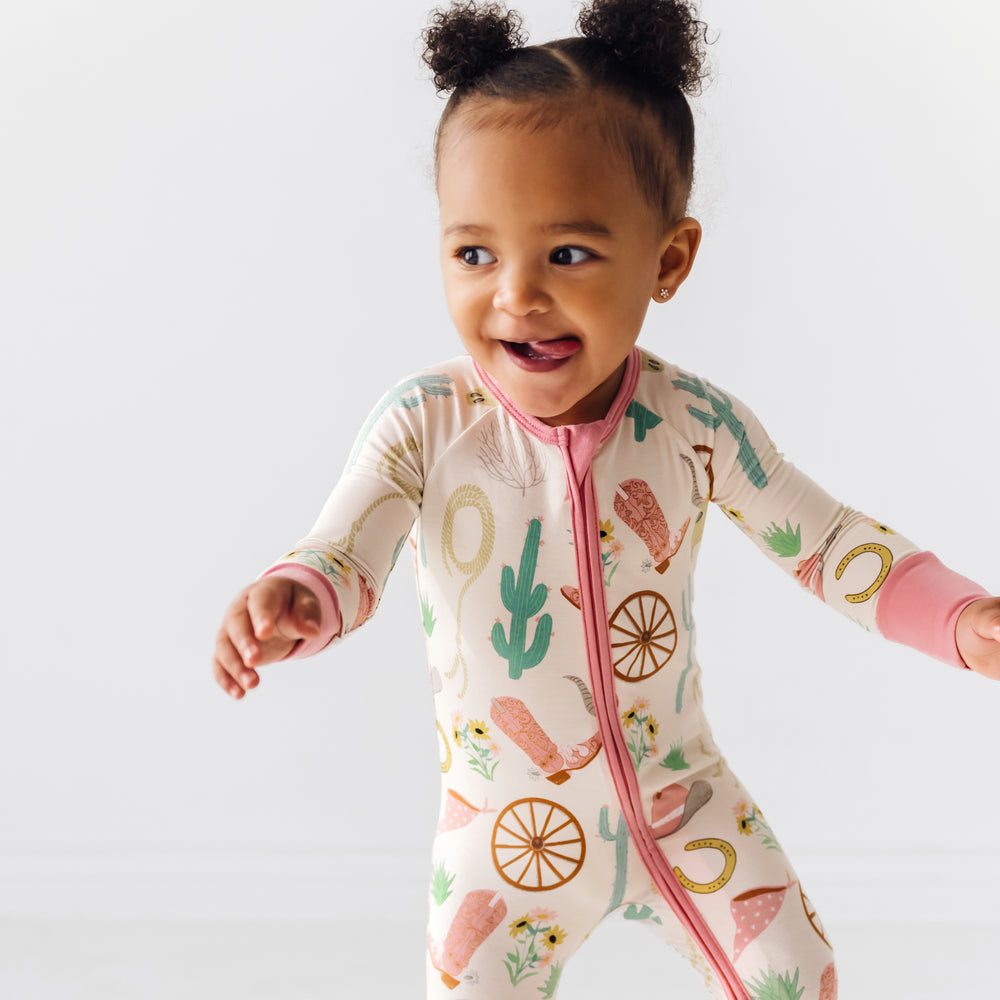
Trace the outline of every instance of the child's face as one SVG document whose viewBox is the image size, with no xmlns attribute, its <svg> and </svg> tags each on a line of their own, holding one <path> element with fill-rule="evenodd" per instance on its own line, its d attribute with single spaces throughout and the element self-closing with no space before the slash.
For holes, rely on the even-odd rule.
<svg viewBox="0 0 1000 1000">
<path fill-rule="evenodd" d="M 532 134 L 526 129 L 466 128 L 460 116 L 449 123 L 439 161 L 438 187 L 441 215 L 441 254 L 447 307 L 469 354 L 495 379 L 522 410 L 552 425 L 589 422 L 604 417 L 619 387 L 627 357 L 637 338 L 650 302 L 664 286 L 674 292 L 689 270 L 701 231 L 689 218 L 665 234 L 660 220 L 638 189 L 631 171 L 584 120 L 575 118 Z"/>
</svg>

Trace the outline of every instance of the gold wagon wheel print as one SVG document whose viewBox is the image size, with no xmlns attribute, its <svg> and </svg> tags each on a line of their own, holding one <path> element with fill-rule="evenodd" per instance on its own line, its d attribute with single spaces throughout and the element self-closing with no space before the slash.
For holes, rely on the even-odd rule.
<svg viewBox="0 0 1000 1000">
<path fill-rule="evenodd" d="M 574 816 L 557 803 L 541 798 L 523 798 L 510 803 L 499 815 L 494 826 L 491 843 L 493 860 L 497 871 L 506 882 L 525 891 L 540 891 L 554 889 L 570 881 L 582 868 L 586 852 L 586 844 L 582 828 Z"/>
<path fill-rule="evenodd" d="M 639 591 L 626 598 L 609 618 L 614 673 L 624 681 L 636 682 L 655 674 L 669 661 L 677 646 L 677 628 L 673 613 L 667 601 L 658 593 L 651 591 Z"/>
</svg>

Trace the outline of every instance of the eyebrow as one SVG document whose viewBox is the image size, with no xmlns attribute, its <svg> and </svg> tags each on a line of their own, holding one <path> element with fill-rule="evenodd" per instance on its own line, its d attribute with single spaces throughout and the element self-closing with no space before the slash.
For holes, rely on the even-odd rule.
<svg viewBox="0 0 1000 1000">
<path fill-rule="evenodd" d="M 545 234 L 577 234 L 603 236 L 611 236 L 611 231 L 605 225 L 593 220 L 583 219 L 574 221 L 551 223 L 541 227 L 541 232 Z M 486 227 L 465 223 L 457 223 L 448 227 L 444 232 L 444 236 L 448 237 L 460 234 L 478 236 L 488 235 L 490 230 Z"/>
</svg>

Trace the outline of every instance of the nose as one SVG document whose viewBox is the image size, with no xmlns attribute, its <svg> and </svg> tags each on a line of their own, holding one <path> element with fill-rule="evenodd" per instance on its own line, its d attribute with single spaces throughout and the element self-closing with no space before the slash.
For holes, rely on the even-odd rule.
<svg viewBox="0 0 1000 1000">
<path fill-rule="evenodd" d="M 547 311 L 551 306 L 551 299 L 541 275 L 531 268 L 520 264 L 508 263 L 500 273 L 493 299 L 494 308 L 515 316 L 524 316 L 534 313 Z"/>
</svg>

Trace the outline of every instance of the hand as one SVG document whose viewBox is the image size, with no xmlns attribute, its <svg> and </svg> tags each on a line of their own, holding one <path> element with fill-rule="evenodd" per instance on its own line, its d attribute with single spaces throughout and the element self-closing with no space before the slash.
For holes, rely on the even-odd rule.
<svg viewBox="0 0 1000 1000">
<path fill-rule="evenodd" d="M 287 578 L 275 575 L 263 578 L 242 590 L 228 609 L 217 637 L 213 665 L 213 673 L 218 684 L 234 698 L 239 699 L 259 684 L 258 667 L 285 658 L 300 639 L 313 638 L 320 632 L 320 607 L 315 595 L 305 586 Z"/>
<path fill-rule="evenodd" d="M 1000 680 L 1000 598 L 994 597 L 975 601 L 963 610 L 956 625 L 956 642 L 959 653 L 970 668 L 992 679 Z"/>
</svg>

